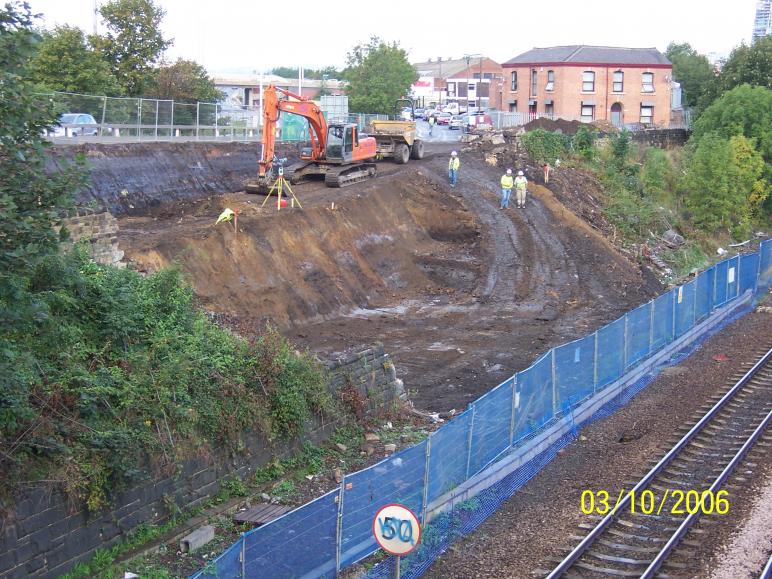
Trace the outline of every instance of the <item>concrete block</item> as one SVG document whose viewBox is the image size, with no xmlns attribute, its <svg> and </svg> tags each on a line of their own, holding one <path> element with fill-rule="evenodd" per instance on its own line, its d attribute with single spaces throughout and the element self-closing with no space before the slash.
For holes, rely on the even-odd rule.
<svg viewBox="0 0 772 579">
<path fill-rule="evenodd" d="M 180 551 L 184 552 L 193 552 L 213 540 L 215 535 L 215 529 L 213 525 L 206 525 L 194 531 L 180 540 Z"/>
</svg>

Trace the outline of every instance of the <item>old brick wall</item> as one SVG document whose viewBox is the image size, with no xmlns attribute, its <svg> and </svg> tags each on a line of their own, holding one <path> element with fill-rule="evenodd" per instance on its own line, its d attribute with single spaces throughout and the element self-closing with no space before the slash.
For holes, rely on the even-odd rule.
<svg viewBox="0 0 772 579">
<path fill-rule="evenodd" d="M 194 508 L 219 492 L 222 481 L 233 476 L 246 477 L 275 458 L 288 456 L 306 440 L 319 444 L 326 440 L 340 421 L 309 424 L 302 440 L 272 445 L 257 435 L 247 439 L 247 453 L 236 458 L 225 456 L 204 456 L 186 461 L 175 475 L 146 481 L 135 485 L 113 498 L 113 509 L 90 515 L 82 506 L 69 504 L 65 496 L 44 486 L 30 488 L 10 507 L 0 523 L 0 577 L 11 579 L 26 577 L 55 577 L 66 572 L 81 561 L 87 561 L 97 549 L 110 547 L 121 540 L 125 534 L 142 523 L 161 524 L 170 518 L 175 505 L 185 510 Z M 329 387 L 337 396 L 341 389 L 353 386 L 366 400 L 369 414 L 390 409 L 404 394 L 401 381 L 397 379 L 393 363 L 381 344 L 376 344 L 368 348 L 339 355 L 326 363 L 330 377 Z"/>
<path fill-rule="evenodd" d="M 647 130 L 632 132 L 632 138 L 635 142 L 652 146 L 664 149 L 668 149 L 685 145 L 690 135 L 690 131 L 686 129 L 649 129 Z"/>
<path fill-rule="evenodd" d="M 78 215 L 64 219 L 64 227 L 70 232 L 70 242 L 66 245 L 70 246 L 77 242 L 87 242 L 92 258 L 99 263 L 121 267 L 126 266 L 121 261 L 125 252 L 119 249 L 117 236 L 119 228 L 117 219 L 108 212 L 104 211 L 98 212 L 80 209 Z"/>
</svg>

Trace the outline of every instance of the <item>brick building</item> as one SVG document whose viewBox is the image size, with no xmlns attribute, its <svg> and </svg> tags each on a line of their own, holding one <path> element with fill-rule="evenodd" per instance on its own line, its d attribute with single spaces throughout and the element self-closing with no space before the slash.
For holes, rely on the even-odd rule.
<svg viewBox="0 0 772 579">
<path fill-rule="evenodd" d="M 624 48 L 575 45 L 532 49 L 502 64 L 505 77 L 503 110 L 560 116 L 564 118 L 578 118 L 584 121 L 603 120 L 618 126 L 629 123 L 641 123 L 647 125 L 668 125 L 670 121 L 672 65 L 656 48 Z"/>
<path fill-rule="evenodd" d="M 439 59 L 412 64 L 419 74 L 419 79 L 413 87 L 413 96 L 421 106 L 430 106 L 452 102 L 475 106 L 479 103 L 481 109 L 501 109 L 503 92 L 503 70 L 501 64 L 483 56 L 473 56 L 457 59 Z"/>
</svg>

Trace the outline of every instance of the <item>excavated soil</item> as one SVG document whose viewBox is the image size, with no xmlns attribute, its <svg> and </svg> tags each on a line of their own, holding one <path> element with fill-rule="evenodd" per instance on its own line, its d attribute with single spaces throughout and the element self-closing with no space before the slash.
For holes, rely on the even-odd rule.
<svg viewBox="0 0 772 579">
<path fill-rule="evenodd" d="M 379 165 L 379 178 L 342 189 L 328 189 L 320 183 L 301 184 L 293 189 L 303 208 L 277 210 L 275 196 L 262 208 L 262 197 L 240 194 L 214 196 L 200 201 L 163 206 L 146 215 L 121 218 L 119 244 L 139 271 L 151 271 L 176 261 L 188 276 L 203 307 L 245 335 L 272 322 L 295 342 L 325 356 L 364 343 L 381 340 L 393 359 L 416 407 L 434 411 L 458 410 L 556 344 L 584 335 L 660 292 L 656 278 L 616 250 L 603 234 L 580 218 L 563 201 L 586 194 L 591 182 L 554 170 L 551 190 L 534 183 L 526 209 L 498 209 L 498 183 L 502 169 L 485 164 L 481 152 L 461 151 L 460 183 L 453 189 L 447 183 L 446 165 L 451 145 L 437 143 L 424 160 L 401 166 L 386 162 Z M 214 225 L 218 215 L 226 206 L 238 211 L 238 233 L 230 223 Z"/>
</svg>

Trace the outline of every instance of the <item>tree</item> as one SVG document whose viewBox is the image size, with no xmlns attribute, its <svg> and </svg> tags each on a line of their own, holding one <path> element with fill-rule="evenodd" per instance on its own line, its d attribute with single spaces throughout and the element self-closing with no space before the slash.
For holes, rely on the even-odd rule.
<svg viewBox="0 0 772 579">
<path fill-rule="evenodd" d="M 33 18 L 27 4 L 12 3 L 0 8 L 0 125 L 3 129 L 0 139 L 0 244 L 0 295 L 6 290 L 14 273 L 26 271 L 38 260 L 55 251 L 60 237 L 55 227 L 61 224 L 62 209 L 68 207 L 71 194 L 75 186 L 75 172 L 67 172 L 61 176 L 49 176 L 45 170 L 45 148 L 47 144 L 41 135 L 57 120 L 50 103 L 34 94 L 34 86 L 28 79 L 28 68 L 41 37 L 32 29 Z M 4 308 L 9 303 L 0 296 L 0 320 L 10 311 Z"/>
<path fill-rule="evenodd" d="M 223 98 L 222 92 L 217 89 L 213 81 L 202 66 L 194 61 L 179 59 L 174 64 L 162 66 L 155 71 L 154 82 L 146 92 L 146 96 L 153 98 L 173 100 L 179 102 L 195 103 L 199 101 L 204 102 L 216 102 Z"/>
<path fill-rule="evenodd" d="M 107 35 L 93 37 L 92 42 L 110 65 L 114 74 L 128 96 L 142 96 L 152 79 L 152 69 L 160 60 L 164 52 L 174 41 L 163 39 L 160 29 L 160 24 L 165 14 L 164 10 L 155 6 L 152 0 L 110 0 L 99 9 L 107 29 Z"/>
<path fill-rule="evenodd" d="M 723 66 L 719 78 L 722 91 L 728 91 L 742 84 L 768 88 L 772 88 L 772 36 L 766 36 L 756 40 L 751 46 L 743 44 L 734 49 Z"/>
<path fill-rule="evenodd" d="M 355 112 L 388 114 L 393 113 L 396 100 L 407 95 L 411 85 L 417 80 L 418 74 L 407 59 L 407 52 L 399 47 L 397 42 L 389 44 L 377 37 L 372 37 L 368 43 L 356 45 L 347 56 L 347 68 L 344 75 L 349 84 L 347 91 L 350 109 Z"/>
<path fill-rule="evenodd" d="M 697 53 L 689 43 L 677 44 L 672 42 L 667 46 L 666 55 L 673 65 L 673 78 L 682 85 L 684 97 L 684 104 L 695 109 L 699 112 L 709 105 L 715 92 L 716 76 L 713 67 L 705 56 Z"/>
<path fill-rule="evenodd" d="M 342 73 L 332 66 L 328 66 L 320 69 L 303 68 L 303 72 L 304 78 L 318 80 L 322 80 L 326 77 L 331 79 L 334 78 L 340 78 Z M 298 77 L 299 71 L 299 67 L 285 67 L 276 67 L 271 70 L 271 73 L 278 76 L 289 79 Z"/>
<path fill-rule="evenodd" d="M 29 65 L 29 79 L 36 84 L 39 90 L 71 92 L 98 95 L 114 95 L 120 93 L 119 85 L 108 64 L 88 45 L 81 29 L 69 26 L 57 26 L 52 32 L 44 32 L 36 54 Z"/>
<path fill-rule="evenodd" d="M 695 123 L 693 134 L 690 140 L 695 146 L 709 133 L 715 133 L 727 139 L 739 135 L 755 140 L 755 146 L 762 154 L 768 164 L 772 158 L 772 90 L 766 88 L 741 85 L 729 91 L 707 108 Z"/>
</svg>

